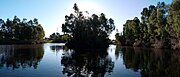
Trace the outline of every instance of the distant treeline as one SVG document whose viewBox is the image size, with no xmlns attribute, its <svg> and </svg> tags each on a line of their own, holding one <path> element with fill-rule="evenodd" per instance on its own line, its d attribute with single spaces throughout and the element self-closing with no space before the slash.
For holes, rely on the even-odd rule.
<svg viewBox="0 0 180 77">
<path fill-rule="evenodd" d="M 5 21 L 2 19 L 0 19 L 0 44 L 9 44 L 24 43 L 31 43 L 35 44 L 38 43 L 42 43 L 44 35 L 45 35 L 44 32 L 43 27 L 42 27 L 40 23 L 39 25 L 38 19 L 34 18 L 33 20 L 26 21 L 28 20 L 24 18 L 25 19 L 21 20 L 16 16 L 14 16 L 14 18 L 12 20 L 8 19 Z"/>
<path fill-rule="evenodd" d="M 73 37 L 68 34 L 59 35 L 61 34 L 57 32 L 56 33 L 52 33 L 49 37 L 49 40 L 53 40 L 50 42 L 55 43 L 65 43 L 71 40 L 72 38 Z"/>
<path fill-rule="evenodd" d="M 180 49 L 180 1 L 176 0 L 175 0 L 170 4 L 166 4 L 163 2 L 158 2 L 156 6 L 152 5 L 151 5 L 148 7 L 143 8 L 142 12 L 141 13 L 141 21 L 136 17 L 132 20 L 127 20 L 125 24 L 123 26 L 123 31 L 122 33 L 118 33 L 115 35 L 116 37 L 117 42 L 122 45 L 135 46 L 142 46 L 158 48 L 167 48 L 176 49 Z"/>
</svg>

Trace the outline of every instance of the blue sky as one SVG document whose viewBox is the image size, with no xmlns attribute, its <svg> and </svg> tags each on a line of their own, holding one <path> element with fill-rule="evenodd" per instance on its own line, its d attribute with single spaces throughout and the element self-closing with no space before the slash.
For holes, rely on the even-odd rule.
<svg viewBox="0 0 180 77">
<path fill-rule="evenodd" d="M 74 3 L 77 3 L 78 7 L 79 5 L 80 10 L 86 11 L 86 10 L 90 12 L 90 13 L 94 13 L 98 14 L 103 13 L 105 14 L 107 18 L 111 18 L 114 19 L 115 25 L 117 30 L 118 29 L 121 33 L 123 24 L 129 19 L 133 19 L 136 15 L 136 17 L 140 17 L 140 13 L 144 7 L 147 7 L 152 4 L 156 6 L 157 2 L 164 2 L 167 4 L 171 3 L 173 1 L 171 0 L 0 0 L 0 6 L 1 4 L 0 13 L 0 18 L 5 20 L 8 18 L 12 19 L 14 16 L 15 15 L 19 17 L 20 19 L 27 18 L 28 20 L 30 19 L 37 18 L 42 25 L 45 31 L 47 37 L 52 33 L 57 31 L 60 32 L 61 32 L 61 26 L 63 22 L 64 24 L 64 16 L 67 15 L 68 15 L 73 12 L 73 7 Z M 114 36 L 114 31 L 112 36 Z"/>
</svg>

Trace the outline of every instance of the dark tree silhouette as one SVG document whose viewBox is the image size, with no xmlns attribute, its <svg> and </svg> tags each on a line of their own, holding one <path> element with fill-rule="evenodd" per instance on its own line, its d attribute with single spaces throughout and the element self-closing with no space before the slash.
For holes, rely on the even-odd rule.
<svg viewBox="0 0 180 77">
<path fill-rule="evenodd" d="M 22 21 L 16 16 L 14 16 L 13 20 L 8 19 L 5 21 L 1 19 L 0 20 L 0 43 L 37 43 L 42 42 L 43 38 L 45 34 L 44 33 L 43 27 L 42 27 L 40 23 L 39 25 L 38 19 L 34 18 L 34 20 L 27 21 L 27 19 L 23 19 Z"/>
<path fill-rule="evenodd" d="M 94 13 L 91 17 L 83 15 L 83 12 L 79 10 L 79 9 L 77 5 L 78 4 L 74 4 L 73 10 L 74 8 L 74 13 L 72 13 L 68 16 L 67 14 L 65 17 L 65 22 L 66 23 L 62 24 L 62 30 L 64 33 L 68 33 L 71 34 L 72 38 L 67 44 L 70 48 L 101 48 L 108 47 L 109 43 L 109 39 L 108 37 L 110 34 L 115 28 L 113 19 L 107 19 L 103 13 L 99 16 L 95 14 Z"/>
</svg>

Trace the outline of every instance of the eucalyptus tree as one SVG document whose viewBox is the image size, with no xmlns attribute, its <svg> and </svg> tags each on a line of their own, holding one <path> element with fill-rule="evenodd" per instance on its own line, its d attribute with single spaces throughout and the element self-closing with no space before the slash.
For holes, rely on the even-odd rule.
<svg viewBox="0 0 180 77">
<path fill-rule="evenodd" d="M 32 20 L 26 21 L 28 20 L 24 18 L 22 21 L 17 16 L 13 16 L 15 17 L 11 20 L 9 18 L 5 21 L 1 19 L 0 22 L 0 41 L 6 41 L 8 42 L 10 40 L 15 42 L 20 41 L 29 41 L 33 42 L 42 40 L 45 34 L 44 33 L 43 27 L 42 27 L 40 23 L 39 25 L 38 19 L 35 18 L 32 22 Z"/>
<path fill-rule="evenodd" d="M 68 45 L 71 45 L 71 47 L 78 48 L 96 48 L 107 47 L 109 43 L 108 44 L 109 39 L 110 38 L 108 38 L 111 32 L 115 29 L 114 20 L 110 18 L 111 19 L 107 19 L 105 15 L 106 14 L 101 13 L 99 16 L 95 14 L 94 14 L 91 16 L 83 15 L 85 14 L 81 11 L 79 9 L 77 5 L 78 4 L 74 4 L 73 10 L 74 8 L 74 13 L 72 13 L 68 16 L 67 14 L 65 17 L 65 22 L 66 23 L 62 24 L 62 30 L 64 33 L 68 33 L 71 34 L 72 38 L 72 40 L 68 42 L 67 46 Z"/>
<path fill-rule="evenodd" d="M 156 6 L 152 5 L 151 5 L 148 7 L 143 8 L 142 12 L 141 13 L 141 22 L 137 19 L 139 18 L 135 18 L 132 20 L 127 20 L 125 24 L 123 26 L 123 35 L 122 35 L 125 40 L 126 43 L 124 44 L 129 45 L 135 45 L 133 44 L 137 42 L 137 40 L 141 41 L 141 44 L 144 46 L 151 46 L 159 48 L 171 48 L 175 49 L 179 48 L 180 49 L 180 11 L 180 1 L 178 0 L 172 0 L 174 1 L 170 4 L 166 4 L 163 2 L 158 2 Z M 117 33 L 116 37 L 119 38 Z"/>
</svg>

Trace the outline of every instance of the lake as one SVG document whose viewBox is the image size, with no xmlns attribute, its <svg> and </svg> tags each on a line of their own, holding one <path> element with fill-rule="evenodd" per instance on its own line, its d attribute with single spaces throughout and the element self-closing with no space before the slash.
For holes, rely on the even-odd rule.
<svg viewBox="0 0 180 77">
<path fill-rule="evenodd" d="M 47 44 L 37 45 L 0 45 L 0 77 L 180 77 L 180 52 L 178 51 L 174 51 L 157 49 L 141 48 L 125 47 L 121 47 L 113 45 L 110 45 L 108 49 L 87 50 L 75 50 L 69 49 L 66 47 L 61 43 L 45 43 Z"/>
</svg>

